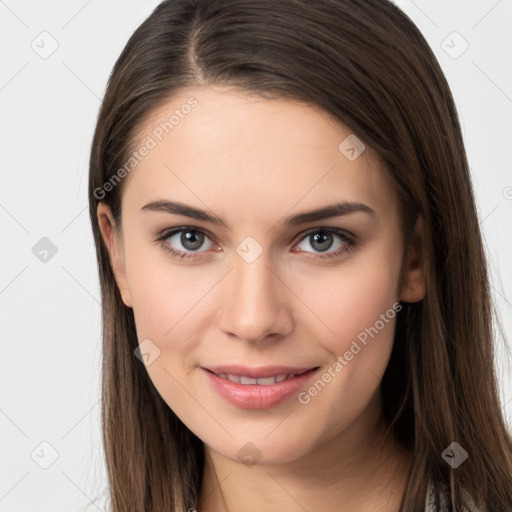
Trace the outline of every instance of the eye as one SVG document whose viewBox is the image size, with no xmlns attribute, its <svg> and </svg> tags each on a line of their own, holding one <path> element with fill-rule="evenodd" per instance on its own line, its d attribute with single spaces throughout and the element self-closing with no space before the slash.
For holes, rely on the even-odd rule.
<svg viewBox="0 0 512 512">
<path fill-rule="evenodd" d="M 204 231 L 200 229 L 191 227 L 182 227 L 164 232 L 157 240 L 165 250 L 172 254 L 172 256 L 181 259 L 201 257 L 195 253 L 206 252 L 214 246 L 216 251 L 221 250 Z M 354 236 L 343 230 L 336 228 L 329 228 L 315 228 L 302 235 L 301 242 L 297 247 L 306 242 L 313 250 L 316 255 L 313 255 L 313 259 L 327 258 L 333 258 L 349 251 L 354 248 L 356 244 Z M 312 252 L 305 248 L 300 249 L 292 249 L 293 252 Z M 335 250 L 327 252 L 335 245 Z M 205 241 L 209 242 L 204 248 Z M 336 244 L 336 237 L 338 241 Z"/>
<path fill-rule="evenodd" d="M 212 241 L 205 232 L 196 228 L 181 228 L 165 232 L 158 238 L 163 248 L 176 257 L 182 259 L 194 257 L 194 253 L 207 251 L 209 249 L 214 245 Z M 204 251 L 198 251 L 204 245 L 205 241 L 209 241 L 209 243 Z"/>
<path fill-rule="evenodd" d="M 306 248 L 300 249 L 310 253 L 307 249 L 307 245 L 313 249 L 313 252 L 324 253 L 314 257 L 317 258 L 328 258 L 335 257 L 349 251 L 355 247 L 355 240 L 353 236 L 343 230 L 336 228 L 314 228 L 306 233 L 301 240 L 303 245 L 305 241 Z M 334 246 L 334 252 L 326 252 Z M 336 238 L 338 238 L 338 242 L 336 244 Z"/>
</svg>

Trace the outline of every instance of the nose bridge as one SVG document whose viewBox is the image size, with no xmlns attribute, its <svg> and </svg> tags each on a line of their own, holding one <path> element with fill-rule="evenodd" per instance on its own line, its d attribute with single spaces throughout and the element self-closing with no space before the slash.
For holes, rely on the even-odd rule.
<svg viewBox="0 0 512 512">
<path fill-rule="evenodd" d="M 291 326 L 291 319 L 287 310 L 283 293 L 282 284 L 271 269 L 271 263 L 268 250 L 258 249 L 251 240 L 246 245 L 242 242 L 237 249 L 237 254 L 233 255 L 233 270 L 226 284 L 228 288 L 223 295 L 223 310 L 221 326 L 225 331 L 234 334 L 247 341 L 256 341 L 272 334 L 285 334 Z"/>
<path fill-rule="evenodd" d="M 277 278 L 270 270 L 270 263 L 268 257 L 261 255 L 255 261 L 249 262 L 237 257 L 234 264 L 233 279 L 234 293 L 237 303 L 242 303 L 248 298 L 252 302 L 261 300 L 266 303 L 271 300 L 269 291 L 276 286 L 273 281 Z"/>
</svg>

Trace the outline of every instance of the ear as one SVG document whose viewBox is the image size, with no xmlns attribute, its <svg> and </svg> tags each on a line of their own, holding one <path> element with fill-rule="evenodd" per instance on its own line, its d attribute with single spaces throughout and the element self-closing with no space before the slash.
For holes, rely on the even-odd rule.
<svg viewBox="0 0 512 512">
<path fill-rule="evenodd" d="M 124 257 L 124 250 L 122 244 L 121 235 L 117 230 L 115 221 L 110 208 L 105 202 L 99 202 L 97 209 L 97 215 L 100 231 L 106 248 L 109 253 L 110 262 L 120 294 L 125 305 L 132 308 L 132 302 L 126 275 Z"/>
<path fill-rule="evenodd" d="M 426 278 L 425 259 L 422 250 L 424 235 L 424 224 L 423 219 L 420 215 L 416 223 L 413 236 L 406 251 L 403 264 L 402 277 L 402 286 L 400 298 L 401 301 L 412 303 L 421 301 L 425 297 L 426 291 Z"/>
</svg>

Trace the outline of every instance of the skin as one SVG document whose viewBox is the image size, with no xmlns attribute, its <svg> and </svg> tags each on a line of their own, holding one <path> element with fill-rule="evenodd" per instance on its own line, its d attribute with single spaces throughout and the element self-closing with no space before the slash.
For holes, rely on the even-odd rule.
<svg viewBox="0 0 512 512">
<path fill-rule="evenodd" d="M 239 511 L 399 511 L 411 459 L 391 437 L 383 439 L 384 426 L 380 420 L 379 385 L 390 357 L 396 319 L 390 320 L 320 393 L 304 406 L 294 397 L 275 407 L 263 410 L 244 410 L 228 403 L 210 387 L 201 367 L 222 364 L 320 366 L 322 375 L 365 329 L 371 326 L 398 301 L 416 302 L 426 295 L 423 258 L 417 247 L 404 248 L 397 198 L 368 145 L 360 157 L 350 162 L 337 147 L 351 131 L 313 106 L 289 100 L 268 100 L 239 90 L 214 86 L 184 90 L 152 115 L 138 132 L 141 141 L 193 95 L 199 103 L 137 166 L 123 181 L 121 229 L 115 222 L 106 203 L 98 206 L 98 220 L 124 303 L 134 311 L 138 340 L 151 339 L 161 353 L 146 369 L 165 402 L 205 444 L 206 462 L 197 511 L 202 512 Z M 359 212 L 287 228 L 277 225 L 284 217 L 339 201 L 357 201 L 373 208 L 375 217 Z M 148 202 L 167 199 L 183 202 L 224 218 L 228 228 L 174 214 L 141 210 Z M 188 260 L 175 258 L 156 240 L 161 232 L 182 226 L 205 231 L 204 243 L 196 250 L 180 244 L 180 234 L 166 240 L 177 250 L 196 255 Z M 358 237 L 352 250 L 334 233 L 331 246 L 323 253 L 305 231 L 329 227 L 342 229 Z M 249 264 L 235 250 L 248 235 L 254 238 L 262 249 L 261 255 Z M 256 446 L 262 458 L 254 465 L 245 465 L 236 454 L 248 442 Z M 314 257 L 342 249 L 340 255 L 319 260 Z M 420 238 L 423 224 L 417 226 Z"/>
</svg>

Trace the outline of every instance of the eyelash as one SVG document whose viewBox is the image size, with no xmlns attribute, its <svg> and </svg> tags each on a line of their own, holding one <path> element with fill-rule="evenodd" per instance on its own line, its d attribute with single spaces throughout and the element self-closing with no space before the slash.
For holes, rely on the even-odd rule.
<svg viewBox="0 0 512 512">
<path fill-rule="evenodd" d="M 346 252 L 350 252 L 356 246 L 355 237 L 347 232 L 338 228 L 325 227 L 321 228 L 313 228 L 301 234 L 301 238 L 299 238 L 299 243 L 306 239 L 310 235 L 318 233 L 332 233 L 339 236 L 344 243 L 344 246 L 334 252 L 328 253 L 325 255 L 319 253 L 311 258 L 314 260 L 335 258 Z M 212 240 L 212 238 L 206 232 L 201 229 L 193 227 L 182 227 L 172 230 L 163 232 L 157 239 L 163 249 L 170 253 L 174 257 L 180 259 L 196 258 L 196 253 L 205 251 L 199 251 L 188 253 L 176 250 L 166 243 L 166 240 L 178 233 L 190 231 L 200 233 Z"/>
</svg>

